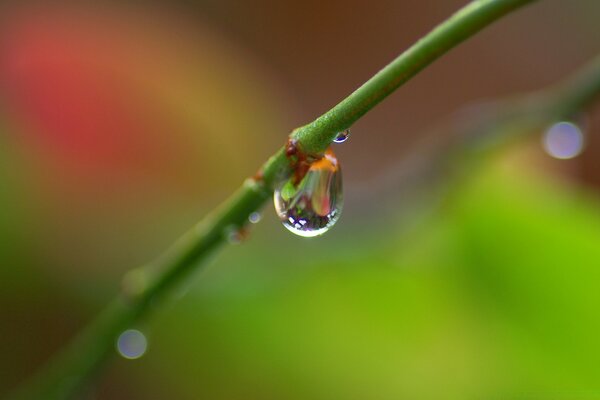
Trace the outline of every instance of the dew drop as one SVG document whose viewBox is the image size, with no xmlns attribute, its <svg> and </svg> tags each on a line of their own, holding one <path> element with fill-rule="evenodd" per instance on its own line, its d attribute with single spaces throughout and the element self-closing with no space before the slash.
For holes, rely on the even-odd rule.
<svg viewBox="0 0 600 400">
<path fill-rule="evenodd" d="M 336 137 L 334 138 L 333 142 L 338 143 L 343 143 L 348 140 L 348 139 L 350 135 L 350 130 L 348 129 L 346 130 L 338 133 Z"/>
<path fill-rule="evenodd" d="M 138 330 L 130 329 L 121 333 L 117 340 L 116 347 L 119 354 L 126 359 L 136 359 L 142 357 L 145 353 L 147 349 L 147 340 L 144 334 Z"/>
<path fill-rule="evenodd" d="M 323 157 L 311 164 L 306 174 L 299 183 L 295 184 L 293 178 L 286 181 L 274 192 L 274 203 L 277 214 L 284 226 L 293 233 L 305 237 L 312 237 L 320 235 L 326 232 L 336 223 L 340 216 L 343 204 L 342 181 L 341 170 L 337 158 L 329 148 Z"/>
<path fill-rule="evenodd" d="M 225 229 L 225 236 L 228 243 L 233 244 L 240 244 L 242 241 L 243 237 L 242 233 L 240 229 L 233 225 L 231 225 Z"/>
<path fill-rule="evenodd" d="M 248 219 L 250 223 L 254 224 L 259 223 L 262 217 L 260 213 L 258 212 L 254 212 L 249 215 Z"/>
<path fill-rule="evenodd" d="M 583 150 L 585 144 L 584 141 L 584 135 L 580 127 L 570 122 L 562 121 L 551 126 L 545 133 L 542 140 L 543 146 L 546 152 L 551 156 L 558 159 L 570 159 L 579 155 Z"/>
</svg>

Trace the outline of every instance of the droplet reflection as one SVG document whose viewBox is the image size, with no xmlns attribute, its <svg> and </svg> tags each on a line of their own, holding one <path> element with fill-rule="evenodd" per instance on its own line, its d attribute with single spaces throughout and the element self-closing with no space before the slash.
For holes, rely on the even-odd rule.
<svg viewBox="0 0 600 400">
<path fill-rule="evenodd" d="M 144 334 L 138 330 L 130 329 L 122 333 L 117 340 L 116 347 L 119 354 L 126 359 L 137 359 L 143 356 L 147 349 L 147 340 Z"/>
<path fill-rule="evenodd" d="M 546 152 L 551 156 L 558 159 L 570 159 L 576 157 L 582 152 L 584 145 L 584 136 L 580 128 L 576 125 L 570 122 L 560 122 L 551 126 L 545 133 L 543 139 L 543 146 Z"/>
</svg>

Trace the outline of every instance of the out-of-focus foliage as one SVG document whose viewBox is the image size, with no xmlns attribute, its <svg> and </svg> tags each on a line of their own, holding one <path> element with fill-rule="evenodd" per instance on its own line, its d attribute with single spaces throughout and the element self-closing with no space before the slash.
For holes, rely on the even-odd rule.
<svg viewBox="0 0 600 400">
<path fill-rule="evenodd" d="M 442 207 L 416 228 L 406 231 L 401 223 L 363 228 L 348 221 L 342 229 L 354 231 L 354 236 L 337 235 L 303 256 L 305 241 L 276 239 L 280 251 L 264 244 L 250 244 L 222 258 L 177 305 L 163 312 L 151 325 L 151 349 L 136 380 L 143 387 L 148 375 L 160 376 L 160 386 L 170 384 L 180 398 L 343 398 L 499 398 L 531 395 L 576 397 L 600 390 L 595 366 L 600 350 L 595 333 L 600 325 L 596 311 L 600 304 L 600 293 L 597 289 L 600 255 L 600 200 L 536 172 L 523 172 L 523 165 L 512 165 L 509 158 L 484 167 L 452 192 Z M 263 242 L 268 227 L 257 231 L 253 242 Z M 121 373 L 130 369 L 124 361 L 117 367 Z"/>
</svg>

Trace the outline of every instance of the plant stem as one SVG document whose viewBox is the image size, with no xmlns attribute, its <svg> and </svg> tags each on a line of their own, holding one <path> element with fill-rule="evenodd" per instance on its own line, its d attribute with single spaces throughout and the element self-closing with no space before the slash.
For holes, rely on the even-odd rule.
<svg viewBox="0 0 600 400">
<path fill-rule="evenodd" d="M 213 252 L 221 245 L 227 242 L 230 234 L 241 229 L 246 225 L 249 215 L 260 208 L 271 195 L 276 182 L 290 174 L 290 166 L 283 147 L 262 166 L 260 179 L 248 178 L 232 197 L 188 232 L 160 258 L 146 267 L 131 271 L 125 276 L 123 293 L 61 353 L 49 362 L 15 397 L 25 399 L 61 399 L 72 398 L 99 368 L 113 351 L 114 343 L 118 335 L 148 313 L 152 306 L 156 306 L 177 283 L 187 278 Z M 337 133 L 346 129 L 409 79 L 452 48 L 509 12 L 535 0 L 474 0 L 412 46 L 340 103 L 311 123 L 295 130 L 291 136 L 298 140 L 298 144 L 303 151 L 310 154 L 320 154 L 328 147 Z"/>
</svg>

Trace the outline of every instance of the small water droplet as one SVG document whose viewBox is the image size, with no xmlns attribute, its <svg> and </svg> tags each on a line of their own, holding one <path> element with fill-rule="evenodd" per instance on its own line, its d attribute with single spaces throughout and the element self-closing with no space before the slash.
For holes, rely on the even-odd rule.
<svg viewBox="0 0 600 400">
<path fill-rule="evenodd" d="M 138 330 L 130 329 L 121 333 L 117 340 L 116 347 L 119 354 L 126 359 L 136 359 L 142 357 L 145 353 L 147 349 L 147 340 L 144 334 Z"/>
<path fill-rule="evenodd" d="M 254 212 L 249 215 L 248 219 L 250 223 L 254 224 L 259 223 L 262 217 L 260 213 L 258 212 Z"/>
<path fill-rule="evenodd" d="M 239 228 L 236 227 L 232 225 L 226 229 L 225 233 L 227 241 L 231 244 L 238 244 L 242 242 L 243 236 Z"/>
<path fill-rule="evenodd" d="M 338 143 L 342 143 L 348 140 L 348 139 L 350 135 L 350 130 L 348 129 L 346 130 L 338 133 L 336 137 L 334 138 L 333 142 Z"/>
<path fill-rule="evenodd" d="M 341 170 L 337 158 L 329 148 L 323 157 L 311 164 L 306 174 L 299 183 L 295 184 L 293 178 L 289 179 L 274 192 L 274 202 L 276 211 L 283 225 L 294 234 L 305 237 L 312 237 L 320 235 L 326 232 L 336 223 L 340 216 L 343 204 L 342 181 Z"/>
<path fill-rule="evenodd" d="M 563 121 L 552 125 L 545 133 L 542 140 L 545 151 L 551 156 L 558 159 L 570 159 L 575 157 L 583 151 L 584 145 L 584 135 L 581 129 L 576 125 L 570 122 Z"/>
</svg>

